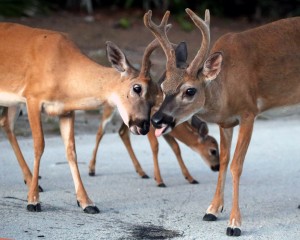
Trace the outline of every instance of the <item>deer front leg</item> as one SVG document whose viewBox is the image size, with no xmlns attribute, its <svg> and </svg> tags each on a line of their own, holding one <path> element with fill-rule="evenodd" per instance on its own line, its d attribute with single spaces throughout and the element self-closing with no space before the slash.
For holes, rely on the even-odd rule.
<svg viewBox="0 0 300 240">
<path fill-rule="evenodd" d="M 97 154 L 100 142 L 102 138 L 105 133 L 106 124 L 110 122 L 114 114 L 114 108 L 108 105 L 104 105 L 101 119 L 96 136 L 96 142 L 95 147 L 93 151 L 92 159 L 90 160 L 89 167 L 89 176 L 95 176 L 95 170 Z"/>
<path fill-rule="evenodd" d="M 217 186 L 214 197 L 203 218 L 204 221 L 213 221 L 217 220 L 217 217 L 219 213 L 223 210 L 224 204 L 224 189 L 228 165 L 230 158 L 230 152 L 233 132 L 233 128 L 231 128 L 225 129 L 220 127 L 220 166 L 218 178 Z"/>
<path fill-rule="evenodd" d="M 161 176 L 160 171 L 158 160 L 158 156 L 159 144 L 157 138 L 156 138 L 154 129 L 151 127 L 149 132 L 147 135 L 151 148 L 153 157 L 154 167 L 154 177 L 158 187 L 166 187 Z"/>
<path fill-rule="evenodd" d="M 39 174 L 39 170 L 41 157 L 43 153 L 45 144 L 44 142 L 44 138 L 41 121 L 40 110 L 41 106 L 39 102 L 33 99 L 28 99 L 27 104 L 28 118 L 32 133 L 34 148 L 34 163 L 32 180 L 30 186 L 28 194 L 28 201 L 27 210 L 33 212 L 41 212 L 41 206 L 39 202 L 39 189 L 38 184 Z"/>
<path fill-rule="evenodd" d="M 78 167 L 75 147 L 74 128 L 74 112 L 69 113 L 60 117 L 60 127 L 61 135 L 63 139 L 65 147 L 66 153 L 74 183 L 77 200 L 78 205 L 82 207 L 85 213 L 94 214 L 99 213 L 99 210 L 89 198 L 83 185 Z"/>
<path fill-rule="evenodd" d="M 135 169 L 138 174 L 144 179 L 148 179 L 149 177 L 143 170 L 132 148 L 131 142 L 130 139 L 130 133 L 128 128 L 123 122 L 119 130 L 119 134 L 128 152 L 133 163 Z"/>
<path fill-rule="evenodd" d="M 164 138 L 167 142 L 175 154 L 176 157 L 181 169 L 183 175 L 188 182 L 192 184 L 198 184 L 199 182 L 194 179 L 190 174 L 187 168 L 184 163 L 183 159 L 182 158 L 180 147 L 179 145 L 173 137 L 167 134 L 163 135 Z"/>
<path fill-rule="evenodd" d="M 96 161 L 97 155 L 98 150 L 100 142 L 105 132 L 104 129 L 103 122 L 100 123 L 96 136 L 96 142 L 95 147 L 93 151 L 92 157 L 89 164 L 89 176 L 95 176 Z"/>
<path fill-rule="evenodd" d="M 227 229 L 227 235 L 232 236 L 241 236 L 241 229 L 240 231 L 241 224 L 241 216 L 239 206 L 239 187 L 240 177 L 242 173 L 243 165 L 245 157 L 252 135 L 255 116 L 254 116 L 248 114 L 241 119 L 240 127 L 239 132 L 237 143 L 233 159 L 230 168 L 232 176 L 233 188 L 233 197 L 232 208 L 230 216 L 229 225 Z"/>
</svg>

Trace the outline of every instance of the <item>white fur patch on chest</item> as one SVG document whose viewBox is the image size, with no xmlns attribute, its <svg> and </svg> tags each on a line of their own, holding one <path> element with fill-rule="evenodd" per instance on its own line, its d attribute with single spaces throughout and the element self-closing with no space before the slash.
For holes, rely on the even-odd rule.
<svg viewBox="0 0 300 240">
<path fill-rule="evenodd" d="M 18 105 L 22 103 L 26 103 L 26 98 L 23 97 L 19 95 L 14 93 L 4 92 L 0 92 L 0 106 L 3 106 L 8 107 Z"/>
<path fill-rule="evenodd" d="M 61 102 L 57 102 L 57 101 L 55 102 L 47 102 L 43 103 L 43 109 L 47 114 L 52 116 L 61 115 L 64 113 L 64 104 Z"/>
</svg>

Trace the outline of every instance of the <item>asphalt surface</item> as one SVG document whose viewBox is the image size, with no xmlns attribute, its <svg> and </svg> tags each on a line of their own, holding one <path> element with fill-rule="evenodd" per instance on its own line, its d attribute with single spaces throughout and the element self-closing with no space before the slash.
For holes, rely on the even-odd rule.
<svg viewBox="0 0 300 240">
<path fill-rule="evenodd" d="M 231 207 L 231 177 L 228 171 L 225 192 L 225 207 L 217 222 L 203 222 L 202 218 L 213 197 L 218 176 L 208 168 L 195 152 L 182 145 L 182 154 L 192 176 L 201 183 L 197 185 L 191 185 L 182 177 L 179 167 L 173 154 L 164 140 L 160 138 L 160 168 L 167 188 L 157 188 L 153 178 L 143 180 L 135 173 L 128 155 L 117 134 L 108 134 L 104 136 L 100 149 L 95 177 L 88 176 L 88 166 L 95 139 L 94 135 L 76 135 L 78 161 L 83 181 L 87 191 L 102 213 L 95 215 L 87 215 L 77 206 L 72 178 L 65 156 L 62 140 L 58 137 L 46 136 L 46 147 L 41 163 L 40 184 L 45 190 L 40 196 L 43 211 L 39 213 L 26 212 L 27 189 L 23 182 L 21 172 L 11 148 L 1 132 L 0 145 L 0 238 L 21 239 L 169 239 L 230 239 L 225 234 Z M 297 208 L 300 203 L 300 165 L 299 142 L 300 130 L 299 117 L 276 120 L 257 120 L 246 159 L 240 185 L 240 205 L 243 221 L 241 239 L 270 239 L 274 240 L 291 239 L 300 239 L 300 209 Z M 149 145 L 145 136 L 131 136 L 136 154 L 145 172 L 152 177 L 153 168 Z M 33 166 L 33 151 L 31 138 L 22 138 L 19 142 L 29 166 Z M 214 125 L 209 125 L 211 134 L 218 139 L 218 128 Z M 233 146 L 234 148 L 237 132 L 236 128 Z"/>
</svg>

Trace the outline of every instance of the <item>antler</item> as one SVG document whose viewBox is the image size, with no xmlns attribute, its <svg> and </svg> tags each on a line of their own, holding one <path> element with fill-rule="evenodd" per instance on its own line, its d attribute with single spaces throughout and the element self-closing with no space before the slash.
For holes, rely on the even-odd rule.
<svg viewBox="0 0 300 240">
<path fill-rule="evenodd" d="M 189 74 L 196 75 L 199 69 L 203 64 L 208 55 L 210 43 L 210 13 L 208 9 L 205 12 L 205 21 L 204 21 L 199 17 L 191 10 L 187 7 L 186 11 L 194 23 L 200 30 L 202 34 L 202 38 L 203 37 L 201 46 L 197 53 L 195 57 L 188 68 L 187 67 L 187 71 Z"/>
<path fill-rule="evenodd" d="M 167 59 L 167 63 L 166 65 L 167 69 L 177 68 L 176 67 L 176 61 L 175 52 L 170 41 L 168 39 L 166 34 L 167 28 L 167 23 L 170 13 L 169 11 L 166 11 L 160 24 L 161 25 L 157 25 L 151 20 L 152 15 L 152 11 L 150 9 L 144 16 L 144 23 L 146 27 L 150 29 L 152 33 L 153 33 L 160 43 L 165 53 Z"/>
<path fill-rule="evenodd" d="M 150 55 L 151 57 L 152 52 L 160 46 L 160 43 L 157 38 L 150 43 L 149 43 L 144 52 L 142 62 L 141 68 L 139 76 L 142 77 L 146 77 L 148 73 L 151 66 Z M 167 24 L 166 27 L 166 31 L 167 33 L 172 26 L 172 24 Z"/>
</svg>

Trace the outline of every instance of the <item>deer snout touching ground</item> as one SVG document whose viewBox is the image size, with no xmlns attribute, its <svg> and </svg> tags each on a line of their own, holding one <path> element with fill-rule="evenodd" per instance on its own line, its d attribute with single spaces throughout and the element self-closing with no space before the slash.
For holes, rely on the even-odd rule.
<svg viewBox="0 0 300 240">
<path fill-rule="evenodd" d="M 174 153 L 181 169 L 183 176 L 189 183 L 194 184 L 199 182 L 192 177 L 184 163 L 181 153 L 179 145 L 176 140 L 178 140 L 197 153 L 210 168 L 216 171 L 219 167 L 219 148 L 218 143 L 214 137 L 210 136 L 207 124 L 199 119 L 197 121 L 193 121 L 193 124 L 186 122 L 176 126 L 171 132 L 163 135 L 164 138 L 170 146 Z M 95 176 L 96 172 L 96 164 L 98 148 L 103 136 L 105 133 L 105 129 L 107 125 L 112 119 L 115 112 L 109 105 L 104 105 L 102 111 L 102 115 L 96 138 L 96 142 L 92 157 L 89 164 L 89 176 Z M 132 161 L 135 170 L 141 178 L 148 179 L 149 177 L 142 168 L 133 150 L 130 139 L 130 132 L 123 122 L 119 130 L 119 135 L 125 146 Z M 158 157 L 159 144 L 156 136 L 155 135 L 155 129 L 150 126 L 149 132 L 147 135 L 151 148 L 152 152 L 154 167 L 154 176 L 157 186 L 162 187 L 166 187 L 160 172 Z"/>
</svg>

